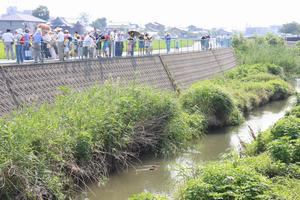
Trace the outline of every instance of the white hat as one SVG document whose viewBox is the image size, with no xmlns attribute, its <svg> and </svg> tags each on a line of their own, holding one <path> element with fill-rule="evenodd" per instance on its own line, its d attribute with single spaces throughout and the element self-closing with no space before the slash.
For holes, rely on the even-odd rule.
<svg viewBox="0 0 300 200">
<path fill-rule="evenodd" d="M 54 31 L 62 31 L 62 28 L 58 27 L 56 27 Z"/>
<path fill-rule="evenodd" d="M 23 32 L 24 31 L 20 28 L 15 31 L 19 34 L 22 34 Z"/>
</svg>

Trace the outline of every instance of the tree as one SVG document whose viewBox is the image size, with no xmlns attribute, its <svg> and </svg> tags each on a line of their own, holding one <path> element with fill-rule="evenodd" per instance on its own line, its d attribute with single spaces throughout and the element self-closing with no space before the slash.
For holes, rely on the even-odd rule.
<svg viewBox="0 0 300 200">
<path fill-rule="evenodd" d="M 97 19 L 93 22 L 92 23 L 91 25 L 96 28 L 99 29 L 103 30 L 104 29 L 106 28 L 107 24 L 107 20 L 104 16 L 103 18 L 99 18 Z"/>
<path fill-rule="evenodd" d="M 292 23 L 283 24 L 282 28 L 280 30 L 281 33 L 287 33 L 296 35 L 300 34 L 300 24 L 299 24 L 296 22 L 290 22 Z"/>
<path fill-rule="evenodd" d="M 32 15 L 39 18 L 45 20 L 46 22 L 49 18 L 49 11 L 47 7 L 45 6 L 40 6 L 38 7 L 34 10 L 32 11 Z"/>
<path fill-rule="evenodd" d="M 78 17 L 79 22 L 86 26 L 87 25 L 89 24 L 89 15 L 87 13 L 83 12 L 84 13 L 80 13 L 79 18 Z"/>
</svg>

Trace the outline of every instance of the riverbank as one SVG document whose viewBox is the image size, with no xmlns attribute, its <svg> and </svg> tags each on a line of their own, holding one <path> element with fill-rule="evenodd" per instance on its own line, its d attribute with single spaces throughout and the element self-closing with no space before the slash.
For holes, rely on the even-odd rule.
<svg viewBox="0 0 300 200">
<path fill-rule="evenodd" d="M 249 145 L 243 145 L 245 148 L 241 155 L 233 154 L 227 155 L 226 159 L 216 162 L 212 162 L 204 166 L 195 167 L 186 172 L 185 181 L 178 193 L 176 199 L 185 200 L 210 199 L 281 199 L 294 200 L 300 198 L 300 172 L 299 163 L 300 159 L 299 155 L 299 131 L 300 116 L 299 114 L 300 106 L 297 106 L 282 119 L 277 122 L 273 127 L 266 131 L 257 135 L 253 135 L 254 142 Z"/>
<path fill-rule="evenodd" d="M 300 199 L 300 190 L 299 146 L 299 109 L 299 105 L 283 119 L 279 120 L 272 128 L 258 135 L 250 129 L 252 140 L 254 140 L 253 144 L 248 145 L 240 138 L 238 138 L 243 150 L 240 154 L 235 152 L 229 154 L 225 154 L 219 161 L 187 167 L 184 167 L 180 174 L 183 180 L 173 197 L 178 200 L 217 199 Z M 281 38 L 267 34 L 266 38 L 258 37 L 246 41 L 243 37 L 235 38 L 233 43 L 240 62 L 249 65 L 260 63 L 264 65 L 269 63 L 276 64 L 283 67 L 283 69 L 289 76 L 299 74 L 299 49 L 286 47 Z M 231 106 L 220 109 L 223 117 L 218 119 L 214 112 L 204 112 L 212 116 L 212 122 L 218 121 L 226 124 L 226 121 L 230 122 L 230 114 L 235 108 Z M 236 104 L 241 111 L 247 111 L 251 104 L 255 98 L 250 102 L 248 98 L 236 96 Z M 257 104 L 265 104 L 264 96 L 269 96 L 267 91 L 272 91 L 270 90 L 261 91 L 257 90 L 260 97 Z M 133 199 L 144 200 L 144 196 L 151 196 L 155 199 L 155 195 L 147 193 L 133 196 Z M 199 104 L 191 103 L 197 107 L 191 110 L 199 111 L 199 106 L 206 101 L 209 103 L 213 99 L 204 98 L 205 101 L 201 100 Z M 279 75 L 279 70 L 274 69 L 269 70 L 275 72 Z M 234 84 L 230 86 L 236 89 L 240 87 Z M 222 95 L 218 95 L 223 97 L 221 103 L 227 99 Z M 237 76 L 239 80 L 243 80 L 243 76 Z M 199 100 L 192 100 L 188 102 L 199 102 Z M 260 78 L 264 79 L 268 77 L 264 75 Z M 222 81 L 220 86 L 225 85 Z M 243 91 L 247 94 L 248 90 Z M 188 104 L 187 108 L 192 107 Z M 169 199 L 165 197 L 158 197 L 161 198 Z"/>
<path fill-rule="evenodd" d="M 136 86 L 123 87 L 117 84 L 108 84 L 79 93 L 75 93 L 63 88 L 64 95 L 57 98 L 54 104 L 45 104 L 37 108 L 31 107 L 0 120 L 1 134 L 1 144 L 0 148 L 1 156 L 1 177 L 3 182 L 1 190 L 1 199 L 22 198 L 32 199 L 37 198 L 59 199 L 70 198 L 88 182 L 100 182 L 112 171 L 128 167 L 132 161 L 142 156 L 146 153 L 169 155 L 177 152 L 184 147 L 193 138 L 201 136 L 207 127 L 222 126 L 236 124 L 241 121 L 244 106 L 249 109 L 275 99 L 285 98 L 292 92 L 287 83 L 283 81 L 277 71 L 281 72 L 280 67 L 272 65 L 255 65 L 251 66 L 241 66 L 223 76 L 210 81 L 199 82 L 178 99 L 172 94 L 157 91 L 149 88 Z"/>
</svg>

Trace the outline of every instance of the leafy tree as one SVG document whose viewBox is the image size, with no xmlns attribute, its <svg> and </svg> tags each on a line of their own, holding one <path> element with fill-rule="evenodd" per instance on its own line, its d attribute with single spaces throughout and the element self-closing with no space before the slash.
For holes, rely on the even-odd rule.
<svg viewBox="0 0 300 200">
<path fill-rule="evenodd" d="M 285 33 L 294 34 L 298 35 L 296 34 L 300 34 L 300 24 L 296 22 L 290 22 L 292 23 L 283 24 L 282 29 L 281 27 L 280 32 Z"/>
<path fill-rule="evenodd" d="M 40 6 L 38 7 L 34 10 L 32 11 L 32 15 L 39 18 L 47 21 L 49 18 L 49 11 L 47 7 L 45 6 Z"/>
<path fill-rule="evenodd" d="M 89 23 L 89 19 L 90 17 L 87 13 L 83 12 L 84 13 L 80 13 L 79 18 L 78 17 L 79 22 L 83 24 L 84 25 L 88 25 Z"/>
<path fill-rule="evenodd" d="M 99 18 L 92 22 L 92 26 L 99 29 L 105 29 L 107 25 L 107 20 L 104 16 L 103 18 Z"/>
</svg>

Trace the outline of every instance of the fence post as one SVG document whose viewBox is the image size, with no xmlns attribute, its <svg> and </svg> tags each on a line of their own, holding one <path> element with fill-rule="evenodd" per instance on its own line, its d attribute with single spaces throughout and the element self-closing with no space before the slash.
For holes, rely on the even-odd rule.
<svg viewBox="0 0 300 200">
<path fill-rule="evenodd" d="M 189 52 L 189 43 L 188 39 L 186 39 L 187 47 L 187 52 Z"/>
<path fill-rule="evenodd" d="M 180 94 L 180 89 L 178 88 L 176 82 L 175 84 L 175 80 L 172 75 L 169 69 L 168 68 L 167 64 L 165 63 L 162 57 L 162 55 L 158 55 L 159 58 L 161 63 L 163 66 L 167 75 L 174 90 L 177 94 Z"/>
<path fill-rule="evenodd" d="M 182 38 L 180 41 L 180 50 L 181 48 L 180 52 L 182 53 L 182 47 L 183 49 L 182 44 Z"/>
<path fill-rule="evenodd" d="M 194 38 L 192 41 L 193 51 L 194 53 Z"/>
<path fill-rule="evenodd" d="M 160 54 L 160 38 L 159 40 L 159 56 Z"/>
</svg>

